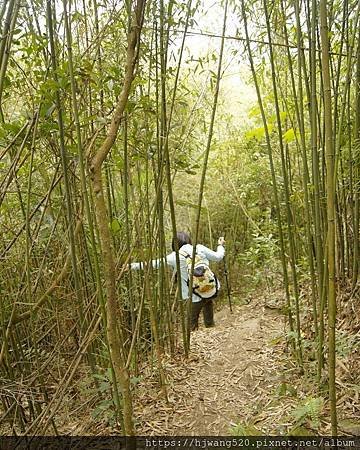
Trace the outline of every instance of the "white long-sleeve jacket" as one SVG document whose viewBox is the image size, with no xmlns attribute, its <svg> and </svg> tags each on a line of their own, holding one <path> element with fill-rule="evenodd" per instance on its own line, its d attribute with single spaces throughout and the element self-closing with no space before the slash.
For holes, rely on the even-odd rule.
<svg viewBox="0 0 360 450">
<path fill-rule="evenodd" d="M 214 251 L 199 243 L 196 248 L 196 254 L 198 255 L 208 263 L 211 261 L 218 261 L 222 260 L 225 254 L 225 249 L 223 245 L 218 245 L 217 250 Z M 184 300 L 189 298 L 187 262 L 185 256 L 179 253 L 181 277 L 181 289 L 182 299 Z M 161 258 L 152 260 L 152 267 L 157 268 L 161 265 L 161 259 L 165 263 L 170 266 L 176 271 L 176 252 L 174 251 L 162 259 Z M 193 246 L 190 244 L 186 244 L 181 247 L 181 253 L 186 253 L 192 257 L 193 253 Z M 139 270 L 143 268 L 143 263 L 137 262 L 131 263 L 131 269 L 135 270 Z M 199 297 L 193 294 L 192 297 L 192 302 L 198 302 L 202 300 Z M 220 288 L 220 284 L 218 281 L 218 288 Z"/>
</svg>

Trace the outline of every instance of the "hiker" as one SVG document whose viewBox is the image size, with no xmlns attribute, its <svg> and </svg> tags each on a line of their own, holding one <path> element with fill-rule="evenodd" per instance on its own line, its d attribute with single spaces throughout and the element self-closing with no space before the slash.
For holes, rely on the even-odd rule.
<svg viewBox="0 0 360 450">
<path fill-rule="evenodd" d="M 198 329 L 198 321 L 201 310 L 203 310 L 203 314 L 205 327 L 214 327 L 213 299 L 217 296 L 220 285 L 218 280 L 209 267 L 209 261 L 218 261 L 222 260 L 225 254 L 225 250 L 224 246 L 225 242 L 224 237 L 219 237 L 217 249 L 218 250 L 214 251 L 199 243 L 196 248 L 195 264 L 193 274 L 193 286 L 191 316 L 191 331 Z M 181 276 L 181 296 L 183 300 L 189 299 L 189 275 L 191 272 L 191 267 L 193 252 L 193 248 L 189 234 L 182 231 L 177 233 L 177 246 L 179 251 L 179 255 Z M 175 242 L 173 238 L 172 245 L 172 253 L 163 258 L 163 262 L 170 265 L 176 273 L 176 261 Z M 140 262 L 131 263 L 131 269 L 135 270 L 139 270 L 143 268 L 144 264 Z M 152 266 L 157 269 L 160 265 L 162 259 L 156 259 L 152 261 Z"/>
</svg>

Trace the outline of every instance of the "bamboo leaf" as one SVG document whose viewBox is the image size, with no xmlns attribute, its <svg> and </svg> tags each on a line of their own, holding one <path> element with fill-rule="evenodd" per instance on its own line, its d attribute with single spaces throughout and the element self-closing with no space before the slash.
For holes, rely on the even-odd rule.
<svg viewBox="0 0 360 450">
<path fill-rule="evenodd" d="M 293 128 L 289 128 L 283 135 L 283 138 L 286 143 L 289 143 L 295 140 L 295 133 Z"/>
<path fill-rule="evenodd" d="M 121 227 L 119 221 L 117 219 L 113 219 L 111 223 L 111 229 L 114 234 L 118 233 L 120 231 Z"/>
</svg>

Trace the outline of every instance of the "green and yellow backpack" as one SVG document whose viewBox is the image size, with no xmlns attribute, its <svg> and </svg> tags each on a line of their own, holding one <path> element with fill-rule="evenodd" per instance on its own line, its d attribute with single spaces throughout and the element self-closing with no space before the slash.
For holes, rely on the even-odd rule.
<svg viewBox="0 0 360 450">
<path fill-rule="evenodd" d="M 190 277 L 192 277 L 192 290 L 193 294 L 194 294 L 202 299 L 210 299 L 215 298 L 218 294 L 218 283 L 217 278 L 213 271 L 211 270 L 207 261 L 198 254 L 195 255 L 195 259 L 193 273 L 191 273 L 192 259 L 191 255 L 180 249 L 179 254 L 185 257 L 186 259 L 188 275 L 188 279 L 187 284 L 190 285 Z"/>
</svg>

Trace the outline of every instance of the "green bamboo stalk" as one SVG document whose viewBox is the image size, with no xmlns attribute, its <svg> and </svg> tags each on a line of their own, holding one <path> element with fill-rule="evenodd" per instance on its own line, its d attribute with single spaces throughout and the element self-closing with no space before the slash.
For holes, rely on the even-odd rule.
<svg viewBox="0 0 360 450">
<path fill-rule="evenodd" d="M 208 132 L 207 142 L 205 150 L 199 189 L 195 227 L 195 233 L 193 243 L 194 252 L 192 256 L 191 273 L 193 272 L 194 268 L 196 252 L 195 251 L 199 237 L 201 210 L 206 175 L 213 134 L 216 113 L 220 87 L 220 83 L 222 72 L 222 65 L 224 49 L 226 28 L 228 9 L 228 0 L 225 0 L 224 11 L 222 33 L 219 55 L 218 65 L 216 77 L 216 81 L 213 102 Z M 188 309 L 187 334 L 187 342 L 190 346 L 190 324 L 192 300 L 192 278 L 190 278 L 189 289 L 190 299 Z"/>
<path fill-rule="evenodd" d="M 272 46 L 272 40 L 270 20 L 266 0 L 264 0 L 263 5 L 265 14 L 268 40 L 269 42 L 269 48 L 272 79 L 272 84 L 274 96 L 274 104 L 276 113 L 276 117 L 281 159 L 282 173 L 284 181 L 284 191 L 285 197 L 288 235 L 290 254 L 290 260 L 295 300 L 296 325 L 297 341 L 297 345 L 299 364 L 303 365 L 301 333 L 299 294 L 298 279 L 297 274 L 296 263 L 295 244 L 293 230 L 293 221 L 290 204 L 290 200 L 288 176 L 285 159 L 282 128 L 276 80 L 276 72 L 274 60 L 274 56 Z"/>
<path fill-rule="evenodd" d="M 2 34 L 2 24 L 3 18 L 5 14 L 7 6 L 8 6 L 7 2 L 3 2 L 0 10 L 0 29 Z"/>
<path fill-rule="evenodd" d="M 34 163 L 35 143 L 36 137 L 39 118 L 39 114 L 36 115 L 36 121 L 34 125 L 33 136 L 31 146 L 31 155 L 30 159 L 28 181 L 27 190 L 26 213 L 25 224 L 26 222 L 26 267 L 27 289 L 27 296 L 29 304 L 32 302 L 31 273 L 30 250 L 31 233 L 30 226 L 31 218 L 30 220 L 31 200 L 32 174 L 33 173 Z"/>
<path fill-rule="evenodd" d="M 327 204 L 327 243 L 328 265 L 328 339 L 329 356 L 328 358 L 329 372 L 329 391 L 331 418 L 332 435 L 337 436 L 336 384 L 335 383 L 335 360 L 336 356 L 335 345 L 336 305 L 335 262 L 335 205 L 336 185 L 334 181 L 335 158 L 334 139 L 332 125 L 331 81 L 329 66 L 329 53 L 330 49 L 328 21 L 328 9 L 326 0 L 320 0 L 320 10 L 321 54 L 323 75 L 324 91 L 324 113 L 325 135 L 326 166 L 327 172 L 326 184 Z"/>
<path fill-rule="evenodd" d="M 360 159 L 360 33 L 359 31 L 357 42 L 356 67 L 354 111 L 355 121 L 353 135 L 354 133 L 354 157 L 353 155 L 354 163 L 354 202 L 353 225 L 354 234 L 353 243 L 354 250 L 353 253 L 352 282 L 352 289 L 354 290 L 357 284 L 359 269 L 359 227 L 360 219 L 359 221 L 360 211 L 360 185 L 359 181 L 360 177 L 359 163 Z"/>
<path fill-rule="evenodd" d="M 295 7 L 297 38 L 297 56 L 298 78 L 298 89 L 296 92 L 292 60 L 288 46 L 287 49 L 288 62 L 290 71 L 292 89 L 294 98 L 296 118 L 299 128 L 303 167 L 302 174 L 305 208 L 304 206 L 305 216 L 305 223 L 307 243 L 307 256 L 309 263 L 311 281 L 313 316 L 316 341 L 318 338 L 318 326 L 317 307 L 316 300 L 317 290 L 314 266 L 312 242 L 312 226 L 310 206 L 309 191 L 308 187 L 310 183 L 307 156 L 307 150 L 305 128 L 304 112 L 303 107 L 304 103 L 303 86 L 302 81 L 305 71 L 303 53 L 302 55 L 303 42 L 300 18 L 300 6 L 298 1 L 294 1 Z M 284 29 L 285 43 L 289 45 L 287 29 L 285 24 Z M 285 18 L 284 6 L 282 1 L 282 11 Z"/>
<path fill-rule="evenodd" d="M 342 181 L 343 186 L 345 182 L 341 156 L 342 152 L 342 142 L 346 116 L 346 109 L 350 95 L 351 81 L 353 77 L 353 69 L 355 66 L 353 59 L 353 49 L 355 48 L 356 34 L 358 27 L 360 12 L 360 5 L 358 5 L 353 20 L 353 28 L 352 33 L 349 37 L 349 26 L 347 26 L 347 34 L 346 38 L 347 46 L 347 53 L 345 73 L 345 80 L 343 86 L 340 105 L 338 106 L 338 98 L 340 98 L 340 92 L 339 83 L 336 84 L 338 95 L 335 96 L 336 103 L 334 108 L 335 124 L 337 118 L 338 125 L 336 129 L 334 126 L 335 146 L 335 151 L 334 174 L 335 180 L 334 182 L 337 186 Z M 342 202 L 338 200 L 336 203 L 338 214 L 336 214 L 337 238 L 338 246 L 337 244 L 338 255 L 337 260 L 338 268 L 337 273 L 342 275 L 342 279 L 345 280 L 345 254 L 346 240 L 347 212 L 346 201 Z M 343 8 L 348 18 L 347 4 L 346 1 Z M 340 166 L 340 174 L 342 174 L 342 180 L 338 180 L 339 164 Z M 343 222 L 341 219 L 343 215 L 341 210 L 344 210 L 345 219 Z M 338 109 L 340 110 L 340 115 L 338 119 L 336 115 Z M 335 196 L 339 199 L 340 192 Z M 340 74 L 340 67 L 338 70 Z"/>
<path fill-rule="evenodd" d="M 294 331 L 294 326 L 292 312 L 292 303 L 290 295 L 289 286 L 285 246 L 283 230 L 281 218 L 281 210 L 276 175 L 269 129 L 259 85 L 257 73 L 255 67 L 252 53 L 250 45 L 250 41 L 248 29 L 246 12 L 245 7 L 244 0 L 242 0 L 241 5 L 242 16 L 246 39 L 246 45 L 253 79 L 255 86 L 259 106 L 264 127 L 266 141 L 268 153 L 271 175 L 273 191 L 275 202 L 276 214 L 280 245 L 280 255 L 283 272 L 283 283 L 285 291 L 288 316 L 290 331 Z"/>
<path fill-rule="evenodd" d="M 124 179 L 123 183 L 124 197 L 125 221 L 125 225 L 126 247 L 127 253 L 130 254 L 131 247 L 130 246 L 131 242 L 130 221 L 129 193 L 129 184 L 132 183 L 131 179 L 129 158 L 128 139 L 128 123 L 127 114 L 124 117 L 124 147 L 123 151 L 124 155 Z M 135 311 L 135 300 L 132 291 L 132 271 L 129 271 L 129 276 L 127 280 L 127 289 L 129 301 L 131 318 L 131 323 L 132 333 L 136 332 L 135 331 L 136 320 Z M 135 365 L 137 364 L 137 358 L 135 353 L 134 357 Z"/>
<path fill-rule="evenodd" d="M 80 317 L 83 317 L 83 313 L 82 308 L 83 304 L 82 293 L 80 286 L 78 270 L 74 229 L 74 216 L 72 194 L 70 186 L 69 174 L 68 157 L 65 142 L 65 130 L 63 116 L 63 107 L 61 101 L 59 89 L 57 89 L 55 95 L 55 101 L 57 112 L 57 116 L 59 127 L 59 141 L 65 193 L 66 203 L 66 208 L 68 231 L 72 269 Z M 55 44 L 53 17 L 52 0 L 47 0 L 47 22 L 51 55 L 52 75 L 56 84 L 58 84 L 57 65 L 57 58 Z"/>
<path fill-rule="evenodd" d="M 1 29 L 0 50 L 0 118 L 1 122 L 4 122 L 4 117 L 2 105 L 2 97 L 3 93 L 5 76 L 8 62 L 13 32 L 15 26 L 20 4 L 19 0 L 10 0 L 8 3 L 8 7 L 3 29 Z M 6 3 L 5 1 L 1 10 L 2 18 L 5 14 L 5 9 Z"/>
<path fill-rule="evenodd" d="M 324 257 L 322 233 L 321 200 L 322 193 L 321 178 L 321 174 L 319 166 L 318 145 L 318 112 L 317 89 L 317 81 L 316 76 L 317 66 L 316 62 L 317 56 L 317 50 L 316 46 L 317 40 L 317 0 L 312 0 L 309 3 L 309 9 L 311 12 L 310 31 L 309 29 L 310 41 L 310 50 L 309 54 L 310 62 L 310 91 L 311 93 L 309 105 L 310 125 L 312 160 L 312 174 L 314 190 L 314 210 L 315 236 L 315 248 L 319 297 L 320 300 L 318 318 L 319 316 L 319 332 L 317 350 L 317 376 L 318 382 L 320 385 L 322 371 L 324 363 L 323 358 L 324 320 L 323 308 L 321 307 L 324 296 L 323 288 L 324 286 Z"/>
<path fill-rule="evenodd" d="M 85 211 L 89 229 L 91 246 L 93 250 L 96 282 L 98 290 L 98 298 L 101 309 L 103 324 L 106 330 L 106 310 L 102 284 L 101 280 L 99 263 L 94 228 L 94 224 L 93 217 L 91 212 L 86 180 L 85 163 L 83 153 L 83 149 L 81 132 L 78 105 L 76 93 L 76 86 L 74 74 L 72 50 L 71 28 L 67 10 L 67 0 L 63 0 L 64 21 L 67 43 L 69 70 L 70 80 L 71 86 L 72 104 L 76 133 L 77 148 L 79 160 L 80 176 L 82 195 L 85 206 Z M 112 364 L 110 364 L 111 373 L 113 385 L 114 401 L 117 407 L 117 412 L 121 411 L 121 406 L 114 369 Z M 110 347 L 107 340 L 107 347 Z"/>
<path fill-rule="evenodd" d="M 162 138 L 161 142 L 165 156 L 166 170 L 166 177 L 172 229 L 173 241 L 175 243 L 176 259 L 176 268 L 177 278 L 179 286 L 181 282 L 181 273 L 179 256 L 176 237 L 177 231 L 173 193 L 172 186 L 173 181 L 171 175 L 171 167 L 169 149 L 169 139 L 170 129 L 175 103 L 176 95 L 180 72 L 185 41 L 190 17 L 192 0 L 189 0 L 187 6 L 187 12 L 183 37 L 179 54 L 179 59 L 176 72 L 169 114 L 168 119 L 166 116 L 166 97 L 165 93 L 166 71 L 166 65 L 167 43 L 164 43 L 164 5 L 163 0 L 161 0 L 160 7 L 160 49 L 161 71 L 161 134 Z M 188 356 L 189 344 L 187 340 L 187 334 L 183 334 L 186 338 L 184 347 L 186 356 Z M 181 288 L 176 290 L 178 299 L 181 303 Z"/>
</svg>

